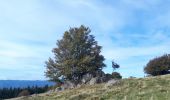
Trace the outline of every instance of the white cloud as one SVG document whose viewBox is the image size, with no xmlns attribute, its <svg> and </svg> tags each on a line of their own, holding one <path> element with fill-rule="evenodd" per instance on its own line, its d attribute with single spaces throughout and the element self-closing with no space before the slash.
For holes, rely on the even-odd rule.
<svg viewBox="0 0 170 100">
<path fill-rule="evenodd" d="M 152 57 L 160 55 L 166 53 L 170 52 L 170 48 L 168 46 L 170 41 L 169 30 L 167 32 L 167 27 L 169 28 L 170 25 L 169 20 L 169 13 L 168 8 L 164 7 L 164 5 L 168 5 L 159 0 L 131 0 L 109 1 L 108 2 L 95 0 L 78 0 L 74 1 L 62 0 L 53 0 L 49 1 L 43 0 L 31 0 L 27 1 L 17 0 L 14 1 L 10 0 L 6 0 L 4 1 L 0 1 L 0 44 L 1 49 L 0 52 L 0 68 L 3 69 L 5 68 L 8 69 L 12 68 L 12 64 L 14 65 L 13 70 L 19 68 L 23 70 L 21 66 L 27 66 L 30 72 L 27 73 L 35 73 L 35 71 L 30 71 L 36 66 L 41 70 L 38 75 L 42 75 L 43 71 L 44 62 L 48 57 L 52 55 L 51 50 L 55 45 L 57 39 L 61 38 L 63 32 L 71 27 L 79 26 L 79 25 L 83 24 L 90 27 L 92 30 L 92 34 L 96 36 L 96 38 L 99 42 L 99 45 L 103 45 L 102 53 L 105 57 L 109 66 L 108 61 L 115 59 L 125 68 L 123 62 L 127 62 L 127 67 L 139 65 L 140 68 L 143 67 L 143 62 L 140 60 L 133 64 L 134 57 Z M 22 74 L 27 75 L 22 72 L 18 77 L 22 80 Z M 161 7 L 164 11 L 160 10 L 159 7 Z M 128 74 L 122 74 L 126 76 Z M 38 76 L 36 77 L 38 80 Z"/>
<path fill-rule="evenodd" d="M 112 60 L 113 58 L 116 59 L 122 60 L 123 59 L 128 59 L 135 56 L 140 56 L 138 57 L 143 56 L 158 55 L 160 55 L 165 54 L 170 52 L 170 47 L 168 45 L 170 44 L 165 44 L 161 45 L 157 45 L 149 47 L 115 47 L 107 49 L 103 53 L 108 60 Z"/>
</svg>

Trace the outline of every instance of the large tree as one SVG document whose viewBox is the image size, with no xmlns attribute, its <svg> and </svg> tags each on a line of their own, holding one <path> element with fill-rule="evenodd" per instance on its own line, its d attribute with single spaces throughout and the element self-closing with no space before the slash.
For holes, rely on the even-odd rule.
<svg viewBox="0 0 170 100">
<path fill-rule="evenodd" d="M 78 82 L 81 80 L 82 76 L 88 73 L 93 73 L 97 71 L 98 70 L 102 70 L 103 66 L 104 68 L 105 66 L 104 62 L 103 64 L 104 58 L 100 53 L 101 51 L 101 46 L 98 45 L 97 41 L 95 41 L 95 37 L 94 36 L 89 34 L 91 32 L 89 28 L 84 26 L 80 26 L 79 28 L 70 28 L 70 30 L 65 32 L 61 40 L 58 40 L 56 44 L 58 46 L 51 51 L 53 52 L 55 57 L 53 59 L 51 58 L 50 57 L 48 61 L 46 61 L 46 67 L 47 69 L 45 73 L 47 78 L 48 77 L 51 80 L 56 81 L 60 81 L 61 78 L 66 80 L 70 80 L 74 82 Z"/>
<path fill-rule="evenodd" d="M 157 57 L 149 61 L 145 68 L 144 67 L 144 72 L 150 75 L 154 76 L 168 74 L 170 73 L 170 54 L 167 54 L 160 57 Z"/>
</svg>

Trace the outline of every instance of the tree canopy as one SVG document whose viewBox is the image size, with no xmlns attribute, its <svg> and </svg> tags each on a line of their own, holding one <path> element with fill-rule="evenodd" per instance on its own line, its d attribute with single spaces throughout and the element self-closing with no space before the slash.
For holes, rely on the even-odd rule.
<svg viewBox="0 0 170 100">
<path fill-rule="evenodd" d="M 167 54 L 160 57 L 157 57 L 149 61 L 145 68 L 144 67 L 144 72 L 150 75 L 154 76 L 168 74 L 170 73 L 170 54 Z"/>
<path fill-rule="evenodd" d="M 46 69 L 47 69 L 45 73 L 46 77 L 53 81 L 59 81 L 62 79 L 61 78 L 65 80 L 69 80 L 74 82 L 78 82 L 82 77 L 84 75 L 88 73 L 93 73 L 98 70 L 102 70 L 103 66 L 104 68 L 105 66 L 104 62 L 103 64 L 104 58 L 100 53 L 102 47 L 98 45 L 97 41 L 95 41 L 95 37 L 94 36 L 89 34 L 91 31 L 89 28 L 82 25 L 78 28 L 71 28 L 67 31 L 65 31 L 63 36 L 61 40 L 58 40 L 56 44 L 57 46 L 52 51 L 54 54 L 54 58 L 49 58 L 48 62 L 47 60 L 46 63 Z"/>
</svg>

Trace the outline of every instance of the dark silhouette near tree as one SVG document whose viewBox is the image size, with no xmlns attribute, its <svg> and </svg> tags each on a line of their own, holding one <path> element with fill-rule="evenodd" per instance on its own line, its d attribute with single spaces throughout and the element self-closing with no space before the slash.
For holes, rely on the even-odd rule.
<svg viewBox="0 0 170 100">
<path fill-rule="evenodd" d="M 170 73 L 170 54 L 167 54 L 160 57 L 157 57 L 149 61 L 145 68 L 144 67 L 144 72 L 149 75 L 155 76 L 159 75 L 163 75 L 168 74 Z"/>
<path fill-rule="evenodd" d="M 112 62 L 112 66 L 113 70 L 115 70 L 119 68 L 120 66 L 116 63 L 113 61 Z"/>
<path fill-rule="evenodd" d="M 93 73 L 97 71 L 98 70 L 102 70 L 103 66 L 104 68 L 105 66 L 104 62 L 103 64 L 104 58 L 101 54 L 100 56 L 101 49 L 102 47 L 98 45 L 97 41 L 95 41 L 95 37 L 94 36 L 89 34 L 91 32 L 90 29 L 84 26 L 80 26 L 79 28 L 70 28 L 70 30 L 65 32 L 64 35 L 61 40 L 58 40 L 56 44 L 58 46 L 54 48 L 52 52 L 53 52 L 55 57 L 52 59 L 51 57 L 46 63 L 46 70 L 45 74 L 50 80 L 58 82 L 61 82 L 61 79 L 67 80 L 77 83 L 75 82 L 79 82 L 81 80 L 82 76 L 88 73 Z"/>
<path fill-rule="evenodd" d="M 123 77 L 119 74 L 121 73 L 115 72 L 115 70 L 121 67 L 116 63 L 113 61 L 112 62 L 112 66 L 113 70 L 112 74 L 112 78 L 117 79 L 121 79 Z"/>
</svg>

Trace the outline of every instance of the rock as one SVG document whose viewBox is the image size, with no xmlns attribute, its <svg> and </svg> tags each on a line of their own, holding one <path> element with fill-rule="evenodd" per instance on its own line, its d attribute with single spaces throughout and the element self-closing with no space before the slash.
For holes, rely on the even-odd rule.
<svg viewBox="0 0 170 100">
<path fill-rule="evenodd" d="M 105 76 L 103 78 L 103 82 L 107 82 L 112 79 L 112 75 L 110 74 L 105 74 Z"/>
<path fill-rule="evenodd" d="M 111 79 L 113 80 L 109 80 L 105 85 L 105 87 L 108 87 L 120 84 L 120 81 L 119 80 Z"/>
<path fill-rule="evenodd" d="M 46 92 L 49 94 L 55 92 L 55 90 L 50 90 Z"/>
<path fill-rule="evenodd" d="M 65 89 L 73 89 L 76 85 L 70 81 L 65 81 L 63 85 L 61 86 L 62 90 Z"/>
<path fill-rule="evenodd" d="M 77 88 L 80 88 L 81 86 L 81 84 L 77 84 Z"/>
<path fill-rule="evenodd" d="M 35 97 L 39 94 L 34 94 L 30 96 Z"/>
<path fill-rule="evenodd" d="M 84 75 L 83 76 L 81 81 L 84 85 L 85 84 L 90 81 L 93 77 L 93 75 L 89 73 L 88 73 Z"/>
<path fill-rule="evenodd" d="M 106 79 L 107 77 L 105 77 L 105 73 L 103 71 L 99 70 L 93 73 L 87 73 L 87 74 L 83 75 L 81 82 L 82 84 L 89 84 L 92 78 L 98 78 L 98 80 L 100 80 L 101 81 L 105 79 L 105 80 L 108 80 Z M 95 79 L 93 79 L 93 82 Z M 100 78 L 100 79 L 99 79 Z M 105 81 L 104 81 L 105 82 Z"/>
<path fill-rule="evenodd" d="M 111 75 L 110 74 L 106 74 L 97 78 L 100 80 L 100 83 L 108 82 L 109 80 L 113 79 Z"/>
<path fill-rule="evenodd" d="M 64 90 L 64 86 L 63 88 L 62 86 L 57 88 L 56 87 L 55 92 L 59 92 Z"/>
<path fill-rule="evenodd" d="M 100 77 L 99 79 L 101 83 L 107 82 L 108 81 L 106 77 L 104 76 L 105 77 Z"/>
<path fill-rule="evenodd" d="M 96 78 L 92 78 L 89 82 L 89 85 L 92 85 L 96 84 L 101 83 L 99 78 L 98 77 L 94 77 Z"/>
</svg>

